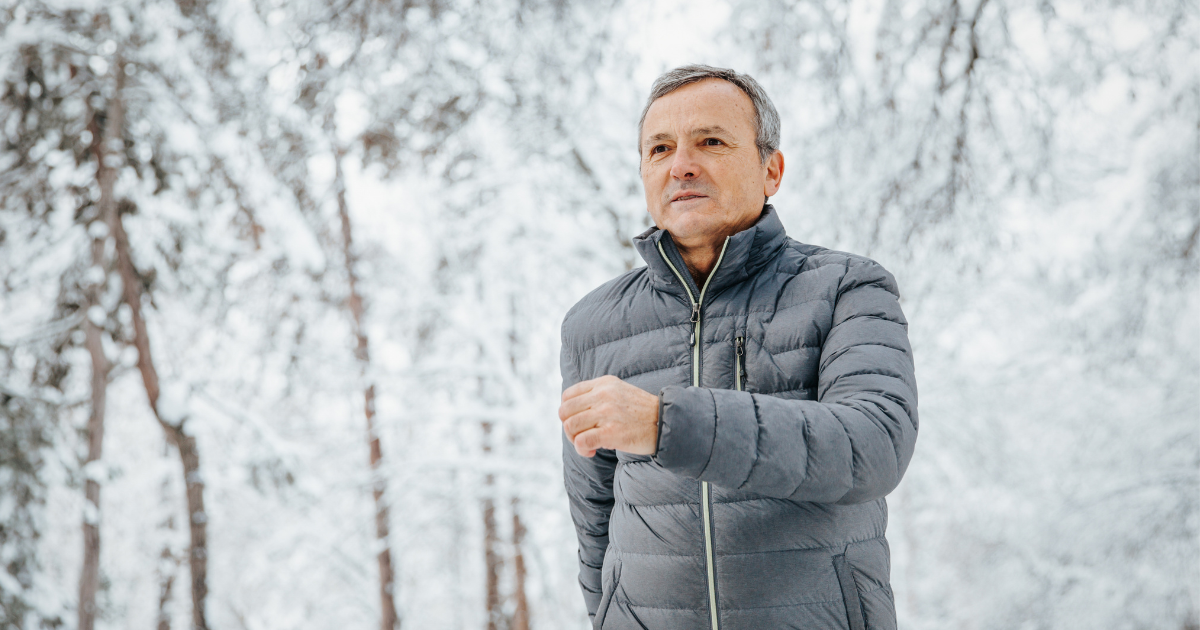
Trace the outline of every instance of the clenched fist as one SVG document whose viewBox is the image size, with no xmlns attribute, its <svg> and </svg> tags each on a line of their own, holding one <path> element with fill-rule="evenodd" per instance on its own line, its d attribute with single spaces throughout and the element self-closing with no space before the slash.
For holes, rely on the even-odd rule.
<svg viewBox="0 0 1200 630">
<path fill-rule="evenodd" d="M 636 454 L 651 455 L 656 452 L 658 432 L 658 397 L 613 376 L 604 376 L 599 378 L 578 383 L 563 391 L 559 414 L 564 431 L 580 455 L 591 458 L 599 448 L 614 449 Z"/>
</svg>

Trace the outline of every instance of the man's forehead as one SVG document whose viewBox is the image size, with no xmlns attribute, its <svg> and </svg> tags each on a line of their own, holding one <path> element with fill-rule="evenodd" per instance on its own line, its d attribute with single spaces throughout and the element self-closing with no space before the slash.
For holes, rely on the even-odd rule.
<svg viewBox="0 0 1200 630">
<path fill-rule="evenodd" d="M 732 83 L 719 79 L 708 79 L 686 85 L 655 100 L 649 107 L 643 125 L 643 134 L 647 134 L 646 141 L 676 138 L 679 134 L 689 136 L 709 134 L 736 135 L 738 131 L 753 133 L 754 121 L 754 110 L 752 101 L 742 90 Z"/>
</svg>

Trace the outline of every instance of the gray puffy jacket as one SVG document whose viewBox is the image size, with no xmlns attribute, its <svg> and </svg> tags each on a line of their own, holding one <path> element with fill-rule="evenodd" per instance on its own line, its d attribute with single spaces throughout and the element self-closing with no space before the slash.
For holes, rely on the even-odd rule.
<svg viewBox="0 0 1200 630">
<path fill-rule="evenodd" d="M 866 258 L 799 243 L 787 237 L 775 211 L 768 204 L 755 226 L 729 237 L 705 286 L 696 287 L 668 233 L 653 228 L 634 240 L 646 264 L 599 287 L 574 306 L 563 321 L 561 367 L 565 386 L 610 374 L 660 396 L 659 443 L 653 458 L 603 449 L 591 458 L 580 457 L 564 436 L 565 480 L 579 543 L 580 585 L 595 628 L 625 628 L 742 630 L 788 628 L 894 628 L 896 623 L 889 574 L 885 496 L 898 484 L 912 456 L 918 425 L 913 359 L 894 278 L 878 264 Z"/>
</svg>

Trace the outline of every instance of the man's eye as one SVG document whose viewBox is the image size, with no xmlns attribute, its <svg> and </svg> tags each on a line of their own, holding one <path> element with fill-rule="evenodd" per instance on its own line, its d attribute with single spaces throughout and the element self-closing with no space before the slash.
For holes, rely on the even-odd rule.
<svg viewBox="0 0 1200 630">
<path fill-rule="evenodd" d="M 651 149 L 651 153 L 654 154 L 665 152 L 667 149 L 666 145 L 657 145 Z"/>
<path fill-rule="evenodd" d="M 724 143 L 720 140 L 715 138 L 709 138 L 705 140 L 705 146 L 718 146 Z"/>
</svg>

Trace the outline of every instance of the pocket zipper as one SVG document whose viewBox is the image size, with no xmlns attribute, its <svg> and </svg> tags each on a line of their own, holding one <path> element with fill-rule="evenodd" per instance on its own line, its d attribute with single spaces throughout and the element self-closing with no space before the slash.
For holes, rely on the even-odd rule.
<svg viewBox="0 0 1200 630">
<path fill-rule="evenodd" d="M 746 375 L 744 367 L 745 339 L 742 335 L 735 338 L 735 361 L 736 365 L 735 370 L 735 386 L 737 391 L 743 391 L 745 386 Z"/>
</svg>

